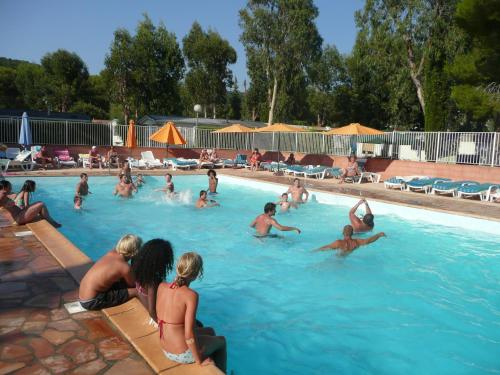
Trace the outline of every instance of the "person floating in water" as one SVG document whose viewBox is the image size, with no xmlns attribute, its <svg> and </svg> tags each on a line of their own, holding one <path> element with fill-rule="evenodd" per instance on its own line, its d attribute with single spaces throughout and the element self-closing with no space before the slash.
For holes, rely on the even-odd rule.
<svg viewBox="0 0 500 375">
<path fill-rule="evenodd" d="M 129 234 L 122 237 L 114 248 L 106 254 L 93 265 L 85 275 L 80 283 L 79 294 L 80 305 L 87 310 L 98 310 L 122 304 L 132 298 L 137 296 L 137 291 L 135 287 L 135 276 L 128 262 L 131 259 L 137 254 L 141 246 L 142 242 L 141 237 Z"/>
<path fill-rule="evenodd" d="M 132 192 L 137 192 L 137 189 L 130 179 L 125 175 L 121 173 L 120 178 L 120 183 L 116 184 L 115 188 L 113 192 L 113 195 L 118 195 L 122 197 L 128 198 L 132 197 Z"/>
<path fill-rule="evenodd" d="M 350 225 L 346 225 L 343 230 L 344 239 L 337 240 L 330 244 L 322 247 L 318 249 L 318 251 L 333 250 L 339 250 L 341 255 L 347 255 L 356 249 L 361 246 L 367 245 L 376 241 L 381 237 L 385 236 L 385 232 L 381 232 L 373 236 L 366 239 L 352 239 L 353 231 L 353 227 Z"/>
<path fill-rule="evenodd" d="M 267 202 L 264 208 L 264 213 L 258 216 L 250 225 L 250 227 L 255 228 L 258 236 L 269 236 L 271 228 L 273 227 L 281 231 L 295 231 L 300 234 L 301 232 L 299 228 L 293 227 L 280 225 L 273 217 L 276 213 L 276 204 L 271 202 Z"/>
<path fill-rule="evenodd" d="M 373 230 L 374 226 L 374 216 L 365 198 L 363 198 L 351 209 L 349 213 L 349 217 L 350 221 L 355 233 L 360 233 L 367 232 Z M 361 219 L 355 214 L 359 206 L 364 203 L 366 212 L 362 219 Z"/>
<path fill-rule="evenodd" d="M 214 200 L 209 200 L 207 197 L 207 193 L 205 190 L 201 190 L 200 193 L 199 198 L 196 203 L 195 206 L 197 208 L 208 208 L 217 206 L 221 206 Z"/>
<path fill-rule="evenodd" d="M 209 177 L 209 194 L 217 194 L 218 178 L 217 179 L 215 170 L 211 169 L 207 172 L 207 176 Z"/>
<path fill-rule="evenodd" d="M 16 224 L 23 225 L 40 219 L 44 219 L 57 228 L 62 226 L 51 217 L 47 208 L 43 202 L 35 202 L 23 208 L 24 209 L 19 208 L 9 196 L 12 191 L 12 186 L 10 182 L 6 180 L 0 181 L 0 207 L 4 207 Z"/>
<path fill-rule="evenodd" d="M 288 193 L 283 193 L 281 197 L 281 200 L 276 203 L 277 206 L 278 204 L 281 208 L 281 212 L 286 212 L 288 211 L 290 207 L 296 208 L 298 207 L 296 203 L 288 201 Z"/>
<path fill-rule="evenodd" d="M 309 195 L 309 193 L 301 184 L 299 179 L 295 178 L 293 182 L 293 185 L 288 189 L 287 194 L 291 194 L 292 196 L 292 201 L 296 203 L 306 203 L 308 199 Z M 305 195 L 305 198 L 302 197 Z"/>
</svg>

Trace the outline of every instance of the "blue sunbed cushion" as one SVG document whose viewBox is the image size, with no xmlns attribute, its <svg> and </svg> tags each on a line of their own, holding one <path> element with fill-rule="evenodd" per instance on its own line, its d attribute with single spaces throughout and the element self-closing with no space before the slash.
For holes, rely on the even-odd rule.
<svg viewBox="0 0 500 375">
<path fill-rule="evenodd" d="M 450 179 L 442 178 L 431 178 L 429 179 L 424 179 L 414 180 L 407 183 L 408 186 L 413 187 L 421 187 L 435 184 L 437 180 L 446 181 L 450 181 Z"/>
<path fill-rule="evenodd" d="M 486 191 L 492 186 L 497 186 L 496 184 L 488 183 L 482 183 L 484 184 L 471 185 L 467 185 L 459 187 L 457 190 L 464 193 L 477 193 L 481 192 Z"/>
</svg>

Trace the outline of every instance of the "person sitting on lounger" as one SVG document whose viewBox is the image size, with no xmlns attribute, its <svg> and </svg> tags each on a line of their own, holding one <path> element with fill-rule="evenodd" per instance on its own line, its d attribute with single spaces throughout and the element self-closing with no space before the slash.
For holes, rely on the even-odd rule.
<svg viewBox="0 0 500 375">
<path fill-rule="evenodd" d="M 107 158 L 106 159 L 110 167 L 114 164 L 118 167 L 116 168 L 120 168 L 120 160 L 118 155 L 115 149 L 114 150 L 114 146 L 111 146 L 107 154 Z"/>
<path fill-rule="evenodd" d="M 220 205 L 214 200 L 209 200 L 207 197 L 207 193 L 205 190 L 201 190 L 200 193 L 199 198 L 196 203 L 195 207 L 198 208 L 208 208 L 218 206 Z"/>
<path fill-rule="evenodd" d="M 367 245 L 376 241 L 381 237 L 385 236 L 385 232 L 381 232 L 373 236 L 366 239 L 352 239 L 353 231 L 353 227 L 350 225 L 346 225 L 343 230 L 344 239 L 334 241 L 333 243 L 324 246 L 318 249 L 318 251 L 333 250 L 339 250 L 341 255 L 347 255 L 356 249 L 361 246 Z"/>
<path fill-rule="evenodd" d="M 9 198 L 12 190 L 12 186 L 10 182 L 6 180 L 0 181 L 0 207 L 4 207 L 16 224 L 23 225 L 40 219 L 44 219 L 57 228 L 62 226 L 51 217 L 47 208 L 43 202 L 36 202 L 29 205 L 22 209 L 17 206 L 13 200 Z"/>
<path fill-rule="evenodd" d="M 14 196 L 12 196 L 12 198 L 17 206 L 21 209 L 23 209 L 29 206 L 30 205 L 30 201 L 31 195 L 36 189 L 36 185 L 35 181 L 31 180 L 26 180 L 23 185 L 20 192 Z"/>
<path fill-rule="evenodd" d="M 99 168 L 102 168 L 102 159 L 100 154 L 98 153 L 97 148 L 96 146 L 92 146 L 91 150 L 89 152 L 89 157 L 90 169 L 92 169 L 94 164 L 94 163 L 98 165 Z"/>
<path fill-rule="evenodd" d="M 344 182 L 346 177 L 352 177 L 356 176 L 360 174 L 358 164 L 356 160 L 356 156 L 352 153 L 349 157 L 348 162 L 348 166 L 344 169 L 341 170 L 340 183 Z"/>
<path fill-rule="evenodd" d="M 295 165 L 296 163 L 295 156 L 294 158 L 294 153 L 290 153 L 290 154 L 286 160 L 285 163 L 288 165 Z"/>
<path fill-rule="evenodd" d="M 217 194 L 218 178 L 215 176 L 217 175 L 215 171 L 216 170 L 210 169 L 207 173 L 207 175 L 209 179 L 209 189 L 208 189 L 210 194 Z"/>
<path fill-rule="evenodd" d="M 195 325 L 199 294 L 190 288 L 190 284 L 203 274 L 203 262 L 201 256 L 194 252 L 190 252 L 182 255 L 177 262 L 175 280 L 171 283 L 163 282 L 159 285 L 157 294 L 156 311 L 158 316 L 160 344 L 164 354 L 169 360 L 184 364 L 196 363 L 200 366 L 206 366 L 214 363 L 222 372 L 226 373 L 226 339 L 222 336 L 215 336 L 215 331 L 210 327 L 196 328 Z"/>
<path fill-rule="evenodd" d="M 98 310 L 122 304 L 138 295 L 135 286 L 135 278 L 128 261 L 136 255 L 142 243 L 141 238 L 135 235 L 127 234 L 120 239 L 115 247 L 96 262 L 85 275 L 80 283 L 79 294 L 80 305 L 87 310 Z"/>
<path fill-rule="evenodd" d="M 165 280 L 168 273 L 172 271 L 174 261 L 173 256 L 173 250 L 170 242 L 160 239 L 153 239 L 144 244 L 135 258 L 132 266 L 136 280 L 136 287 L 139 298 L 143 305 L 147 308 L 151 318 L 154 322 L 158 322 L 156 310 L 156 303 L 157 291 L 159 284 Z"/>
<path fill-rule="evenodd" d="M 215 148 L 213 148 L 211 153 L 209 157 L 209 161 L 215 163 L 219 161 L 219 158 Z"/>
<path fill-rule="evenodd" d="M 301 186 L 300 181 L 298 178 L 294 178 L 293 185 L 288 189 L 287 194 L 291 194 L 292 196 L 292 201 L 296 203 L 306 203 L 308 199 L 309 195 L 309 193 L 305 188 Z M 303 199 L 304 194 L 305 198 Z"/>
<path fill-rule="evenodd" d="M 135 186 L 132 182 L 130 178 L 123 174 L 121 174 L 120 177 L 120 181 L 119 183 L 115 185 L 115 188 L 113 192 L 113 195 L 118 195 L 122 197 L 129 198 L 132 196 L 132 192 L 137 192 L 137 188 Z"/>
<path fill-rule="evenodd" d="M 255 148 L 251 155 L 250 162 L 251 169 L 252 171 L 256 171 L 259 167 L 262 161 L 262 156 L 259 151 L 258 148 Z"/>
<path fill-rule="evenodd" d="M 288 193 L 283 193 L 281 197 L 281 200 L 276 203 L 277 206 L 278 204 L 281 208 L 281 212 L 286 212 L 288 211 L 290 207 L 296 208 L 298 207 L 296 203 L 292 201 L 293 202 L 288 201 Z"/>
<path fill-rule="evenodd" d="M 47 163 L 51 164 L 55 169 L 56 165 L 56 162 L 54 158 L 50 156 L 46 148 L 46 146 L 41 146 L 40 150 L 39 151 L 35 156 L 35 161 L 38 163 L 42 165 L 42 169 L 46 169 L 46 163 Z"/>
<path fill-rule="evenodd" d="M 210 161 L 210 157 L 207 150 L 205 149 L 203 149 L 200 154 L 199 161 L 201 163 L 205 162 L 209 162 Z"/>
<path fill-rule="evenodd" d="M 300 229 L 294 227 L 284 226 L 279 224 L 273 217 L 276 213 L 276 204 L 271 202 L 267 202 L 264 208 L 264 213 L 258 216 L 250 225 L 250 227 L 255 228 L 258 236 L 260 237 L 269 236 L 271 228 L 274 227 L 281 231 L 295 231 L 299 234 L 301 233 Z"/>
<path fill-rule="evenodd" d="M 367 232 L 373 230 L 374 226 L 374 216 L 365 198 L 363 198 L 351 209 L 349 213 L 349 217 L 350 221 L 355 233 L 360 233 Z M 356 216 L 356 212 L 359 206 L 364 203 L 366 212 L 362 219 Z"/>
</svg>

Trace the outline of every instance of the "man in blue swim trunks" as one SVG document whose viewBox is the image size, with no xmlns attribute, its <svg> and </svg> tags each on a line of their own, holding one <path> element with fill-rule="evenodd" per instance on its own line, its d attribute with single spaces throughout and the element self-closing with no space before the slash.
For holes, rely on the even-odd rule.
<svg viewBox="0 0 500 375">
<path fill-rule="evenodd" d="M 301 232 L 299 228 L 280 225 L 273 217 L 276 213 L 276 204 L 271 202 L 267 202 L 264 208 L 264 213 L 258 216 L 250 225 L 250 227 L 255 228 L 258 236 L 260 237 L 269 236 L 271 228 L 273 227 L 281 231 L 295 231 L 300 234 Z"/>
</svg>

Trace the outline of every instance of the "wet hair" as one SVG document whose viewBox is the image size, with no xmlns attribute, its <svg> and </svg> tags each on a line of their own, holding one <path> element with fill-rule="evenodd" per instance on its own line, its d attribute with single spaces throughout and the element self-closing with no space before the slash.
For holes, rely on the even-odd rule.
<svg viewBox="0 0 500 375">
<path fill-rule="evenodd" d="M 276 209 L 276 204 L 272 202 L 268 202 L 264 207 L 264 213 L 268 213 Z"/>
<path fill-rule="evenodd" d="M 87 177 L 88 177 L 87 173 L 81 173 L 80 176 L 80 178 Z"/>
<path fill-rule="evenodd" d="M 286 197 L 284 196 L 288 197 L 288 193 L 284 193 L 280 196 L 282 197 Z"/>
<path fill-rule="evenodd" d="M 165 176 L 165 177 L 168 176 L 171 178 L 172 178 L 172 175 L 170 173 L 166 173 Z"/>
<path fill-rule="evenodd" d="M 36 185 L 35 181 L 31 180 L 26 180 L 23 185 L 20 192 L 26 192 L 30 193 L 35 191 L 36 187 Z"/>
<path fill-rule="evenodd" d="M 357 158 L 355 154 L 350 154 L 349 158 L 347 159 L 351 160 L 349 159 L 354 158 L 355 161 Z"/>
<path fill-rule="evenodd" d="M 298 178 L 296 178 L 293 180 L 294 184 L 297 180 L 300 184 L 300 179 Z"/>
<path fill-rule="evenodd" d="M 205 191 L 207 190 L 201 190 L 199 194 L 200 197 L 204 194 L 208 193 Z"/>
<path fill-rule="evenodd" d="M 1 182 L 0 180 L 0 190 L 4 191 L 13 189 L 12 188 L 12 186 L 10 182 L 6 180 L 2 180 Z"/>
<path fill-rule="evenodd" d="M 254 148 L 255 153 L 256 152 L 259 152 L 259 149 L 258 148 Z"/>
<path fill-rule="evenodd" d="M 213 177 L 216 177 L 217 174 L 216 174 L 215 170 L 211 169 L 209 169 L 207 173 L 207 176 L 210 176 L 212 173 Z"/>
<path fill-rule="evenodd" d="M 170 242 L 162 239 L 157 238 L 146 242 L 135 257 L 132 267 L 138 284 L 144 287 L 156 287 L 166 278 L 167 274 L 171 272 L 173 268 L 174 259 L 173 250 Z"/>
<path fill-rule="evenodd" d="M 173 282 L 179 287 L 185 285 L 199 277 L 201 278 L 203 275 L 203 261 L 200 255 L 194 252 L 187 252 L 182 255 L 177 261 L 176 272 L 177 274 Z"/>
<path fill-rule="evenodd" d="M 120 239 L 114 249 L 120 254 L 127 258 L 131 258 L 135 256 L 139 250 L 142 244 L 142 239 L 136 235 L 127 234 Z"/>
<path fill-rule="evenodd" d="M 120 173 L 118 177 L 119 177 L 120 181 L 124 176 L 125 178 L 125 174 L 124 173 Z"/>
<path fill-rule="evenodd" d="M 374 215 L 372 214 L 365 214 L 362 220 L 367 226 L 372 227 L 374 226 Z"/>
<path fill-rule="evenodd" d="M 350 225 L 345 225 L 343 229 L 343 233 L 344 237 L 348 237 L 352 236 L 352 235 L 354 231 L 353 227 Z"/>
</svg>

